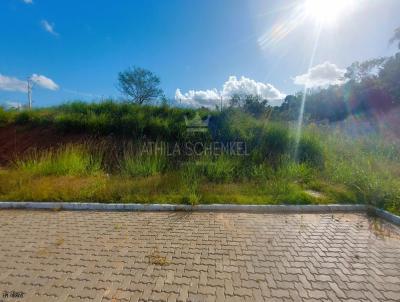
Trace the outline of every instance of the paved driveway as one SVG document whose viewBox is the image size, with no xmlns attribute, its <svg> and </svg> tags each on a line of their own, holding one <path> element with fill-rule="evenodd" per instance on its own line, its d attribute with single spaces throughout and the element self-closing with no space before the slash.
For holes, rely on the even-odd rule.
<svg viewBox="0 0 400 302">
<path fill-rule="evenodd" d="M 202 301 L 400 301 L 400 242 L 399 229 L 368 218 L 360 214 L 336 214 L 332 215 L 304 214 L 289 215 L 221 213 L 196 213 L 72 212 L 18 211 L 2 210 L 0 216 L 0 301 L 10 302 L 21 301 Z"/>
</svg>

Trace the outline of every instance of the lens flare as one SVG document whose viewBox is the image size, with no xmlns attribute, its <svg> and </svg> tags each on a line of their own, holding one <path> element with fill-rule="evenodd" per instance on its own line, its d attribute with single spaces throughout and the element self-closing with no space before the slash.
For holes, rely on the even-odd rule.
<svg viewBox="0 0 400 302">
<path fill-rule="evenodd" d="M 258 43 L 262 49 L 268 49 L 276 46 L 294 31 L 301 26 L 305 24 L 309 25 L 309 21 L 313 21 L 317 27 L 333 27 L 340 24 L 344 18 L 349 16 L 358 9 L 362 7 L 363 0 L 298 0 L 293 2 L 293 5 L 283 7 L 279 11 L 282 15 L 269 30 L 258 38 Z"/>
<path fill-rule="evenodd" d="M 306 0 L 304 3 L 304 12 L 306 16 L 313 19 L 319 23 L 326 24 L 332 24 L 338 22 L 339 18 L 340 18 L 345 14 L 352 10 L 354 4 L 354 0 Z"/>
</svg>

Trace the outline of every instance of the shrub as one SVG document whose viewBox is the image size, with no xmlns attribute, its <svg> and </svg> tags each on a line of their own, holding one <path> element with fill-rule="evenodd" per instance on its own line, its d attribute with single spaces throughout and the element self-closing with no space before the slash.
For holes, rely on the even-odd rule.
<svg viewBox="0 0 400 302">
<path fill-rule="evenodd" d="M 228 108 L 218 114 L 214 114 L 210 120 L 209 128 L 212 136 L 214 140 L 225 142 L 228 141 L 243 141 L 248 142 L 252 140 L 255 135 L 254 129 L 260 126 L 260 122 L 256 119 L 238 109 Z"/>
<path fill-rule="evenodd" d="M 11 119 L 11 114 L 5 110 L 4 109 L 4 108 L 0 106 L 0 126 L 3 126 L 9 123 Z"/>
<path fill-rule="evenodd" d="M 252 160 L 257 163 L 261 163 L 267 160 L 272 166 L 277 167 L 280 163 L 284 156 L 289 154 L 290 146 L 291 142 L 288 128 L 283 125 L 276 124 L 272 124 L 267 127 L 260 127 L 255 130 L 255 136 L 254 140 L 250 144 L 250 148 L 252 151 Z"/>
<path fill-rule="evenodd" d="M 311 165 L 315 167 L 323 167 L 324 163 L 324 157 L 323 150 L 319 142 L 315 139 L 309 136 L 303 136 L 300 140 L 298 147 L 297 154 L 297 160 L 301 163 L 306 163 Z"/>
<path fill-rule="evenodd" d="M 33 122 L 34 118 L 34 114 L 36 114 L 32 111 L 29 111 L 25 110 L 23 111 L 18 113 L 15 117 L 15 122 L 18 124 L 26 124 L 30 122 Z"/>
</svg>

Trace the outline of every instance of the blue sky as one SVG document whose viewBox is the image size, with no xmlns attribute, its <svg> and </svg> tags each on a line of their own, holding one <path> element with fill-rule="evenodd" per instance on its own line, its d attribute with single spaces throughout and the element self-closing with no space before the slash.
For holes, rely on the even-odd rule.
<svg viewBox="0 0 400 302">
<path fill-rule="evenodd" d="M 188 104 L 210 105 L 213 101 L 205 99 L 239 90 L 254 89 L 272 98 L 302 90 L 302 84 L 323 74 L 339 74 L 354 61 L 393 54 L 396 48 L 387 44 L 395 28 L 399 26 L 400 0 L 354 0 L 354 5 L 344 11 L 332 23 L 322 25 L 312 65 L 310 61 L 315 42 L 316 20 L 309 16 L 297 22 L 295 11 L 306 0 L 171 0 L 165 1 L 157 0 L 125 1 L 31 0 L 1 0 L 0 5 L 0 103 L 11 102 L 26 103 L 26 95 L 16 80 L 22 81 L 34 74 L 37 79 L 33 95 L 36 106 L 48 106 L 75 99 L 88 100 L 121 96 L 116 88 L 118 72 L 130 66 L 135 65 L 150 69 L 161 77 L 163 89 L 168 97 L 174 98 L 179 87 L 179 97 Z M 283 39 L 277 39 L 269 33 L 275 28 L 291 29 Z M 319 83 L 325 84 L 336 79 L 317 79 Z"/>
</svg>

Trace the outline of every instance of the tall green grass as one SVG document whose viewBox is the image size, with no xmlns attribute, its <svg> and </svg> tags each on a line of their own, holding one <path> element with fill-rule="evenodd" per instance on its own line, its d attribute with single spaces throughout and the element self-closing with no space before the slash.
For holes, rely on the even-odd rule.
<svg viewBox="0 0 400 302">
<path fill-rule="evenodd" d="M 167 161 L 165 156 L 161 155 L 148 155 L 134 154 L 126 152 L 124 156 L 120 163 L 121 174 L 124 176 L 135 177 L 139 176 L 142 177 L 152 176 L 164 172 L 167 166 Z"/>
<path fill-rule="evenodd" d="M 148 202 L 155 199 L 193 204 L 203 202 L 275 203 L 352 202 L 372 204 L 400 214 L 400 143 L 391 141 L 380 135 L 348 136 L 345 131 L 312 125 L 305 125 L 300 142 L 297 146 L 293 129 L 286 122 L 270 121 L 264 117 L 257 119 L 235 108 L 226 109 L 220 112 L 199 111 L 201 116 L 211 115 L 208 135 L 190 136 L 186 131 L 184 116 L 193 117 L 197 111 L 190 109 L 171 108 L 167 106 L 142 106 L 109 101 L 96 104 L 77 102 L 66 104 L 53 109 L 12 112 L 0 109 L 0 124 L 15 123 L 26 125 L 52 125 L 64 131 L 76 131 L 102 135 L 115 134 L 129 139 L 135 148 L 103 144 L 70 145 L 55 149 L 32 153 L 28 156 L 16 160 L 15 165 L 4 173 L 0 187 L 0 196 L 7 196 L 33 198 L 42 195 L 29 194 L 26 188 L 37 191 L 26 182 L 51 185 L 43 199 L 50 198 L 53 188 L 61 200 L 75 195 L 72 189 L 64 195 L 61 187 L 54 184 L 56 178 L 73 177 L 76 182 L 89 177 L 93 183 L 87 187 L 82 199 L 87 200 L 91 199 Z M 164 155 L 137 155 L 143 141 L 194 141 L 208 142 L 212 140 L 221 142 L 238 141 L 246 143 L 249 156 L 213 156 L 172 158 Z M 323 196 L 318 199 L 306 193 L 307 189 L 317 191 Z M 297 158 L 293 156 L 297 147 Z M 20 175 L 29 175 L 26 179 Z"/>
<path fill-rule="evenodd" d="M 375 135 L 366 136 L 358 138 L 350 137 L 340 132 L 334 131 L 327 135 L 321 135 L 320 138 L 325 146 L 326 162 L 324 173 L 327 179 L 333 183 L 342 184 L 349 188 L 355 194 L 357 202 L 366 203 L 400 213 L 400 143 L 386 140 L 384 137 Z"/>
<path fill-rule="evenodd" d="M 90 151 L 86 146 L 80 145 L 67 145 L 55 150 L 50 150 L 39 152 L 40 151 L 31 152 L 25 159 L 17 159 L 15 162 L 15 167 L 18 171 L 39 176 L 45 176 L 52 175 L 59 176 L 72 175 L 76 176 L 93 175 L 101 173 L 102 157 L 101 153 Z"/>
</svg>

